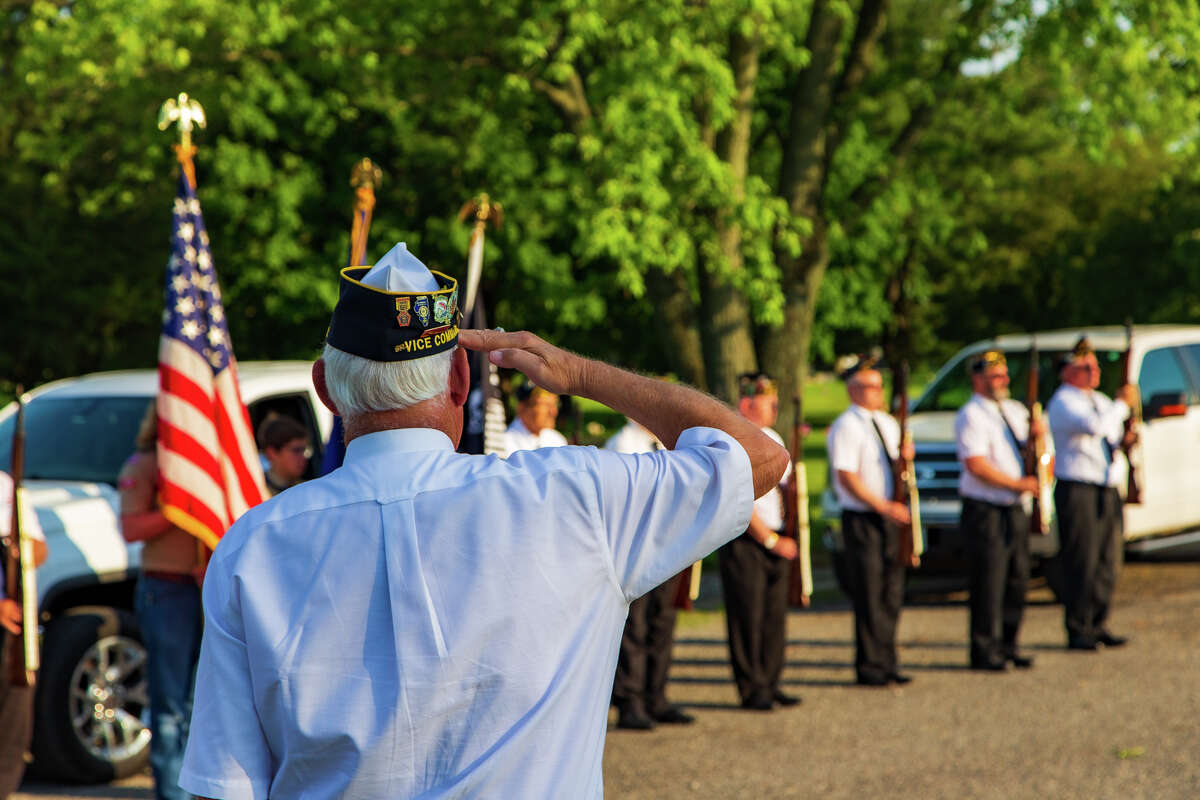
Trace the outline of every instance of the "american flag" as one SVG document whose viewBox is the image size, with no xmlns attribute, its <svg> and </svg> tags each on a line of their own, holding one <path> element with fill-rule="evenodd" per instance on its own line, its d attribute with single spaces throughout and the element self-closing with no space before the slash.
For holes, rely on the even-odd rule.
<svg viewBox="0 0 1200 800">
<path fill-rule="evenodd" d="M 217 279 L 197 197 L 185 171 L 181 169 L 179 193 L 174 203 L 172 249 L 166 272 L 165 305 L 159 355 L 158 438 L 157 448 L 161 506 L 166 517 L 213 549 L 228 527 L 245 511 L 260 502 L 267 493 L 247 411 L 241 399 L 234 358 Z"/>
</svg>

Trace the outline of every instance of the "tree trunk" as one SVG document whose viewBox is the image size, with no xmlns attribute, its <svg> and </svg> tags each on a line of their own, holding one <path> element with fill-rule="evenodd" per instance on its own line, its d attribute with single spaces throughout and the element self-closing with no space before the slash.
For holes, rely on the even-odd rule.
<svg viewBox="0 0 1200 800">
<path fill-rule="evenodd" d="M 824 218 L 818 215 L 813 218 L 813 233 L 805 242 L 801 255 L 786 265 L 785 275 L 793 274 L 799 277 L 785 282 L 785 318 L 783 327 L 766 338 L 762 348 L 762 362 L 767 372 L 776 378 L 780 393 L 780 429 L 788 429 L 792 423 L 792 397 L 801 395 L 811 361 L 811 341 L 817 295 L 829 261 L 828 241 Z"/>
<path fill-rule="evenodd" d="M 668 360 L 674 373 L 683 381 L 693 386 L 707 387 L 704 357 L 696 306 L 692 297 L 692 293 L 683 270 L 677 269 L 669 274 L 653 268 L 646 276 L 648 290 L 651 296 L 661 299 L 658 306 L 664 326 L 662 330 L 668 350 Z"/>
<path fill-rule="evenodd" d="M 744 372 L 756 371 L 758 363 L 754 346 L 749 303 L 737 285 L 737 277 L 743 268 L 742 233 L 736 214 L 745 197 L 745 180 L 748 171 L 754 94 L 759 65 L 759 42 L 757 37 L 733 33 L 730 38 L 730 63 L 734 76 L 736 91 L 734 120 L 716 139 L 715 150 L 719 158 L 728 165 L 731 179 L 731 201 L 728 208 L 718 210 L 714 220 L 722 263 L 700 271 L 708 391 L 728 402 L 735 403 L 738 397 L 737 376 Z"/>
</svg>

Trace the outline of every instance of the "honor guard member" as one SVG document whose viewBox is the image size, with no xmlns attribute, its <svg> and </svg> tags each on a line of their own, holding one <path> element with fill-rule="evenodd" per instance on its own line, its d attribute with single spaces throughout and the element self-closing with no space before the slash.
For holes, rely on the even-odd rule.
<svg viewBox="0 0 1200 800">
<path fill-rule="evenodd" d="M 780 683 L 785 657 L 789 562 L 799 554 L 796 540 L 781 536 L 784 524 L 781 486 L 790 474 L 790 462 L 776 486 L 754 502 L 754 512 L 744 533 L 719 550 L 719 566 L 723 590 L 731 662 L 742 708 L 767 712 L 777 706 L 791 706 L 802 701 L 781 691 Z M 782 447 L 782 438 L 772 428 L 778 417 L 778 393 L 774 381 L 767 375 L 750 373 L 739 376 L 741 414 Z"/>
<path fill-rule="evenodd" d="M 1004 354 L 993 349 L 969 358 L 968 369 L 974 394 L 955 416 L 956 455 L 963 466 L 958 484 L 962 505 L 960 526 L 966 538 L 970 559 L 969 589 L 970 601 L 969 653 L 971 669 L 1004 672 L 1010 663 L 1019 668 L 1031 668 L 1033 659 L 1018 652 L 1017 640 L 1024 609 L 1030 565 L 1029 540 L 1032 525 L 1026 504 L 1038 489 L 1037 478 L 1025 475 L 1022 448 L 1030 433 L 1029 413 L 1024 404 L 1010 398 L 1008 366 Z"/>
<path fill-rule="evenodd" d="M 1126 477 L 1127 463 L 1116 451 L 1123 437 L 1123 424 L 1137 398 L 1137 388 L 1128 384 L 1122 387 L 1115 402 L 1097 390 L 1101 375 L 1099 364 L 1089 340 L 1083 336 L 1063 361 L 1060 372 L 1062 383 L 1049 402 L 1047 416 L 1057 450 L 1055 499 L 1064 583 L 1065 624 L 1069 650 L 1095 651 L 1100 643 L 1110 648 L 1123 645 L 1127 639 L 1113 634 L 1105 627 L 1116 582 L 1123 518 L 1122 501 L 1117 488 Z"/>
<path fill-rule="evenodd" d="M 899 562 L 899 525 L 910 521 L 908 506 L 893 500 L 892 460 L 899 454 L 900 432 L 898 422 L 884 411 L 882 375 L 867 361 L 851 369 L 845 378 L 851 405 L 831 426 L 826 437 L 836 496 L 842 509 L 842 527 L 847 577 L 855 616 L 856 674 L 859 685 L 876 686 L 907 683 L 912 679 L 898 671 L 896 632 L 903 595 L 905 566 Z"/>
<path fill-rule="evenodd" d="M 787 453 L 731 409 L 699 392 L 646 378 L 554 348 L 533 334 L 459 330 L 458 285 L 397 247 L 374 267 L 346 267 L 322 358 L 314 365 L 314 384 L 324 403 L 343 417 L 347 446 L 343 467 L 249 510 L 226 534 L 209 565 L 204 592 L 205 627 L 189 746 L 180 783 L 190 792 L 209 798 L 602 797 L 602 749 L 620 638 L 630 602 L 745 529 L 755 497 L 777 484 Z M 465 347 L 486 352 L 498 367 L 517 369 L 548 391 L 590 397 L 646 425 L 668 449 L 636 455 L 579 447 L 544 448 L 503 458 L 455 453 L 470 383 Z"/>
<path fill-rule="evenodd" d="M 21 782 L 26 766 L 25 757 L 31 741 L 33 726 L 34 687 L 13 685 L 7 663 L 0 664 L 0 799 L 16 792 Z M 19 638 L 22 634 L 23 609 L 18 599 L 6 597 L 4 572 L 0 570 L 0 638 L 6 646 L 0 652 L 9 653 L 11 648 L 20 646 Z M 44 534 L 32 509 L 22 501 L 20 515 L 21 527 L 32 542 L 35 566 L 44 563 L 48 553 Z M 11 535 L 13 490 L 13 480 L 7 472 L 0 471 L 0 536 L 7 537 Z M 0 567 L 4 567 L 10 554 L 6 547 L 0 557 Z"/>
<path fill-rule="evenodd" d="M 646 731 L 657 723 L 690 724 L 696 719 L 667 700 L 665 692 L 671 662 L 673 639 L 677 612 L 675 601 L 680 575 L 675 575 L 631 603 L 622 636 L 613 688 L 613 702 L 618 712 L 617 728 Z M 657 437 L 636 421 L 631 420 L 605 442 L 605 450 L 629 454 L 657 452 L 663 448 Z"/>
<path fill-rule="evenodd" d="M 505 435 L 506 456 L 521 450 L 534 450 L 545 447 L 568 446 L 568 441 L 555 427 L 559 406 L 559 396 L 534 384 L 529 380 L 516 389 L 517 413 Z"/>
</svg>

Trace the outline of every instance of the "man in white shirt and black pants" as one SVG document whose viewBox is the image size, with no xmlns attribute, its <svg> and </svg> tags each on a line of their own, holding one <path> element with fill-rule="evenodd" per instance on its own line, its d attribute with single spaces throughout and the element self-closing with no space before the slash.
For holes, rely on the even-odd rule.
<svg viewBox="0 0 1200 800">
<path fill-rule="evenodd" d="M 1124 421 L 1131 412 L 1131 404 L 1136 401 L 1136 387 L 1123 385 L 1115 402 L 1096 390 L 1100 381 L 1100 367 L 1089 341 L 1083 336 L 1063 362 L 1061 376 L 1063 381 L 1048 405 L 1047 414 L 1057 450 L 1055 495 L 1064 583 L 1065 622 L 1070 650 L 1095 651 L 1100 643 L 1110 648 L 1125 644 L 1126 638 L 1112 634 L 1105 626 L 1115 585 L 1123 519 L 1122 500 L 1116 487 L 1126 478 L 1127 465 L 1123 457 L 1115 457 L 1123 436 Z"/>
<path fill-rule="evenodd" d="M 667 700 L 665 692 L 671 661 L 674 632 L 677 613 L 675 599 L 681 577 L 677 574 L 631 603 L 622 636 L 613 688 L 613 702 L 618 712 L 617 728 L 648 731 L 658 723 L 677 724 L 691 724 L 695 718 Z M 630 419 L 626 425 L 606 441 L 604 449 L 627 454 L 650 453 L 662 450 L 663 446 L 656 436 L 636 421 Z"/>
<path fill-rule="evenodd" d="M 893 500 L 892 460 L 899 455 L 900 431 L 896 420 L 883 411 L 883 384 L 880 372 L 868 366 L 856 368 L 846 379 L 852 406 L 835 420 L 828 433 L 827 444 L 835 491 L 842 510 L 842 527 L 847 571 L 855 617 L 857 683 L 868 686 L 909 683 L 911 677 L 899 673 L 896 646 L 896 630 L 902 601 L 906 565 L 899 563 L 899 526 L 910 521 L 908 506 Z"/>
<path fill-rule="evenodd" d="M 792 706 L 801 702 L 800 698 L 784 693 L 779 686 L 785 659 L 789 562 L 798 556 L 796 540 L 780 535 L 784 526 L 783 501 L 780 489 L 791 473 L 790 461 L 777 486 L 756 499 L 748 528 L 742 535 L 729 542 L 719 550 L 719 564 L 726 615 L 731 664 L 742 708 L 767 712 L 778 706 Z M 768 375 L 748 373 L 739 376 L 739 412 L 779 445 L 783 445 L 782 437 L 772 428 L 778 417 L 778 394 L 775 382 Z"/>
<path fill-rule="evenodd" d="M 1009 397 L 1009 374 L 1004 353 L 992 349 L 969 359 L 968 367 L 974 394 L 958 413 L 954 425 L 958 459 L 963 464 L 958 489 L 962 500 L 961 526 L 970 554 L 970 667 L 977 670 L 1005 671 L 1010 663 L 1019 668 L 1032 667 L 1032 658 L 1017 653 L 1017 637 L 1024 609 L 1030 566 L 1029 536 L 1032 522 L 1024 503 L 1038 488 L 1036 477 L 1025 475 L 1021 449 L 1031 432 L 1027 407 Z"/>
</svg>

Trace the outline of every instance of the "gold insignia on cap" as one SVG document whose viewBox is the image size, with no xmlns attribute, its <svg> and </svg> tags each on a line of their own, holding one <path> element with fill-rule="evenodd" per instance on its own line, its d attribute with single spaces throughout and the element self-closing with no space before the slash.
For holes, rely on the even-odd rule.
<svg viewBox="0 0 1200 800">
<path fill-rule="evenodd" d="M 778 390 L 775 381 L 765 374 L 745 374 L 739 377 L 739 392 L 742 397 L 753 397 L 761 395 L 778 395 Z"/>
<path fill-rule="evenodd" d="M 969 368 L 971 372 L 979 373 L 991 368 L 1001 366 L 1007 366 L 1006 358 L 1003 352 L 998 350 L 993 349 L 982 352 L 970 360 L 969 364 Z"/>
<path fill-rule="evenodd" d="M 1086 335 L 1080 337 L 1071 351 L 1071 355 L 1073 359 L 1083 358 L 1094 353 L 1094 348 Z"/>
</svg>

